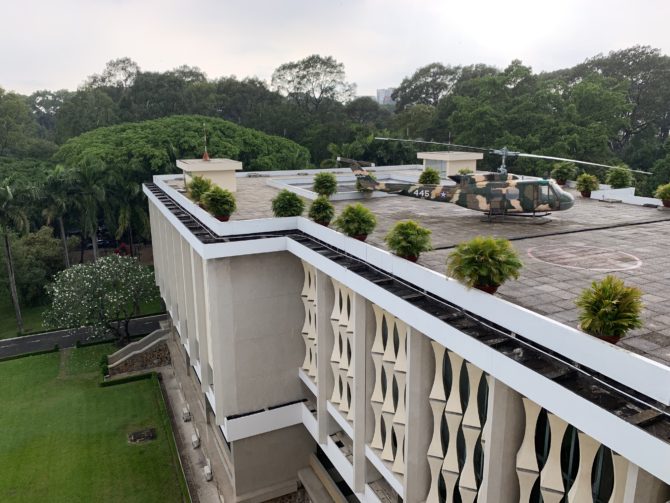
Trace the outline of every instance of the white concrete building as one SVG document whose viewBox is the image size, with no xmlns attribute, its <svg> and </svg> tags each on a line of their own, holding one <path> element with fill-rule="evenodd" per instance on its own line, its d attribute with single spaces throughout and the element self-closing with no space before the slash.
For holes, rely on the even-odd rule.
<svg viewBox="0 0 670 503">
<path fill-rule="evenodd" d="M 235 501 L 261 501 L 295 491 L 300 479 L 314 501 L 477 502 L 481 503 L 554 502 L 663 503 L 670 500 L 670 367 L 592 338 L 555 321 L 494 296 L 466 288 L 440 274 L 302 218 L 260 218 L 220 223 L 177 191 L 178 177 L 158 176 L 143 189 L 148 197 L 157 283 L 212 422 L 218 426 L 227 474 L 234 485 Z M 245 187 L 238 183 L 237 201 L 245 197 Z"/>
</svg>

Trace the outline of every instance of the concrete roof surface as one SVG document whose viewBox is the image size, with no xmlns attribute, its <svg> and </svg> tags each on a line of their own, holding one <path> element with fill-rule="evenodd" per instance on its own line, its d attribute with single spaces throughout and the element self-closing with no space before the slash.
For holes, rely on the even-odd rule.
<svg viewBox="0 0 670 503">
<path fill-rule="evenodd" d="M 477 235 L 490 235 L 511 239 L 524 264 L 520 278 L 506 283 L 497 291 L 500 297 L 576 328 L 578 321 L 578 312 L 574 302 L 582 290 L 609 273 L 615 274 L 643 291 L 643 328 L 632 331 L 620 342 L 620 346 L 670 366 L 670 212 L 653 208 L 583 199 L 575 192 L 576 205 L 568 211 L 554 213 L 541 225 L 536 218 L 508 217 L 503 222 L 487 222 L 485 214 L 454 205 L 399 196 L 361 200 L 378 218 L 377 228 L 368 238 L 368 243 L 385 249 L 384 236 L 398 220 L 413 219 L 432 231 L 433 251 L 422 254 L 417 263 L 444 274 L 446 257 L 454 246 Z M 238 210 L 230 219 L 237 220 L 272 217 L 271 200 L 279 190 L 267 185 L 268 177 L 238 177 Z M 336 214 L 353 201 L 335 201 Z M 276 179 L 282 176 L 276 172 L 267 175 Z M 403 174 L 419 174 L 405 170 Z"/>
</svg>

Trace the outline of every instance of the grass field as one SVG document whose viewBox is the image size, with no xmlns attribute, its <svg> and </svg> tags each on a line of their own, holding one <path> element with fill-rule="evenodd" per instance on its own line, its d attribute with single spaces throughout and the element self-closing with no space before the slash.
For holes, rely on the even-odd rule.
<svg viewBox="0 0 670 503">
<path fill-rule="evenodd" d="M 14 310 L 9 297 L 4 291 L 0 295 L 0 339 L 12 338 L 18 336 Z M 24 322 L 25 331 L 23 335 L 46 330 L 42 325 L 42 313 L 46 310 L 47 306 L 37 306 L 35 307 L 23 307 L 21 310 Z M 141 315 L 157 314 L 163 311 L 160 300 L 141 304 L 140 311 Z"/>
<path fill-rule="evenodd" d="M 25 502 L 179 502 L 188 500 L 183 491 L 184 481 L 171 434 L 170 425 L 156 380 L 145 380 L 102 388 L 97 385 L 100 380 L 99 362 L 102 355 L 113 351 L 112 345 L 99 345 L 37 356 L 33 356 L 0 363 L 0 423 L 2 430 L 0 437 L 0 501 Z M 137 446 L 127 443 L 127 433 L 148 427 L 156 427 L 157 439 Z"/>
</svg>

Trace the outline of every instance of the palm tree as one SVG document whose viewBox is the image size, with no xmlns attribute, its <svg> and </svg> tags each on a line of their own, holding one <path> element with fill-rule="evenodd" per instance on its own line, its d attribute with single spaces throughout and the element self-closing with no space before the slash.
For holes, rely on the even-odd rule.
<svg viewBox="0 0 670 503">
<path fill-rule="evenodd" d="M 69 183 L 70 181 L 64 168 L 59 165 L 47 175 L 46 182 L 44 188 L 44 194 L 46 205 L 42 213 L 46 220 L 47 225 L 51 225 L 54 219 L 58 221 L 63 250 L 65 267 L 69 269 L 70 265 L 69 253 L 65 231 L 63 218 L 68 208 L 69 196 Z"/>
<path fill-rule="evenodd" d="M 5 179 L 0 185 L 0 231 L 2 234 L 4 242 L 5 259 L 7 270 L 10 289 L 10 294 L 15 313 L 19 333 L 22 334 L 24 330 L 17 289 L 9 234 L 12 230 L 20 232 L 29 228 L 29 222 L 23 205 L 21 199 L 18 195 L 19 188 L 13 185 L 12 181 Z"/>
<path fill-rule="evenodd" d="M 104 182 L 105 170 L 105 166 L 104 162 L 97 158 L 90 156 L 84 159 L 74 170 L 72 174 L 73 189 L 75 197 L 75 204 L 80 214 L 83 237 L 87 237 L 91 239 L 93 250 L 94 262 L 98 257 L 97 234 L 98 226 L 98 218 L 100 209 L 105 200 L 105 186 Z"/>
<path fill-rule="evenodd" d="M 117 173 L 110 184 L 110 192 L 108 196 L 108 216 L 107 220 L 109 228 L 115 228 L 115 237 L 118 241 L 124 233 L 128 232 L 130 252 L 134 257 L 134 241 L 135 231 L 143 231 L 148 226 L 148 216 L 146 210 L 146 204 L 140 183 L 132 179 L 131 173 Z"/>
</svg>

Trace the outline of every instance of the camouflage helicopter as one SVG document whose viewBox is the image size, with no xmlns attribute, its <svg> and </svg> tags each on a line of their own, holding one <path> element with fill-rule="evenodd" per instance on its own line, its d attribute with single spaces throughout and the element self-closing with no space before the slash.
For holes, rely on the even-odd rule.
<svg viewBox="0 0 670 503">
<path fill-rule="evenodd" d="M 453 203 L 466 208 L 494 215 L 543 216 L 553 211 L 564 211 L 569 209 L 575 204 L 573 195 L 564 190 L 552 179 L 525 179 L 517 175 L 507 173 L 506 161 L 507 157 L 526 157 L 550 160 L 565 161 L 611 169 L 613 166 L 570 159 L 510 151 L 506 147 L 502 149 L 486 149 L 446 143 L 388 138 L 375 138 L 380 140 L 435 144 L 451 147 L 472 149 L 500 155 L 503 160 L 497 173 L 448 176 L 455 183 L 451 185 L 430 185 L 426 184 L 377 181 L 361 164 L 374 165 L 360 161 L 338 157 L 337 161 L 350 163 L 352 171 L 363 189 L 372 190 L 441 202 Z M 647 172 L 633 170 L 631 171 L 648 174 Z"/>
</svg>

